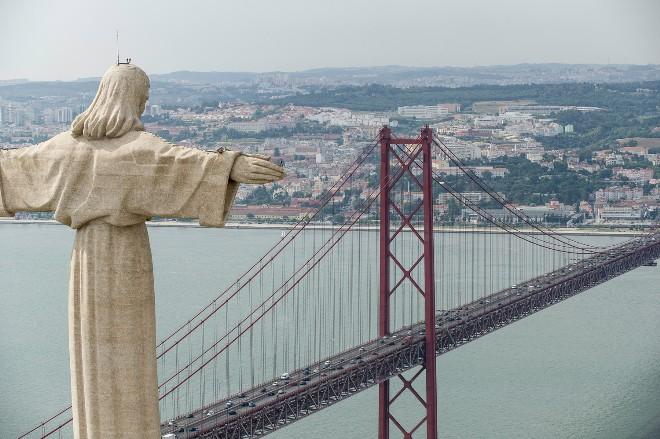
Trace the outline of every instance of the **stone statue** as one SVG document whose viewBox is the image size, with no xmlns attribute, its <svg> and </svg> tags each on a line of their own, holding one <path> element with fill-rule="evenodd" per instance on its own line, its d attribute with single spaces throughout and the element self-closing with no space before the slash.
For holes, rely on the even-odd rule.
<svg viewBox="0 0 660 439">
<path fill-rule="evenodd" d="M 92 105 L 74 120 L 70 130 L 37 145 L 13 150 L 0 150 L 0 216 L 9 216 L 18 211 L 52 211 L 56 220 L 77 230 L 70 265 L 69 308 L 69 341 L 74 437 L 78 439 L 121 438 L 125 439 L 160 438 L 155 340 L 155 302 L 151 252 L 145 221 L 152 216 L 198 218 L 201 225 L 223 228 L 239 183 L 260 184 L 276 181 L 284 176 L 283 169 L 264 158 L 231 151 L 209 152 L 173 145 L 145 131 L 140 120 L 149 93 L 149 78 L 139 67 L 118 63 L 104 74 Z"/>
</svg>

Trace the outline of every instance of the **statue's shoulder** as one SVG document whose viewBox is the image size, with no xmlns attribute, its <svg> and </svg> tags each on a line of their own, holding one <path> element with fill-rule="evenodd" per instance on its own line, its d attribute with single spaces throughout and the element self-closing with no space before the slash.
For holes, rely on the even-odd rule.
<svg viewBox="0 0 660 439">
<path fill-rule="evenodd" d="M 156 135 L 145 131 L 133 131 L 122 136 L 123 141 L 120 150 L 124 153 L 130 154 L 135 161 L 139 162 L 143 161 L 147 162 L 154 159 L 159 156 L 168 155 L 174 153 L 176 154 L 179 147 Z"/>
<path fill-rule="evenodd" d="M 163 138 L 162 138 L 152 133 L 145 131 L 135 131 L 130 134 L 133 142 L 141 144 L 147 146 L 152 147 L 167 148 L 175 146 Z M 124 135 L 129 137 L 129 134 Z"/>
<path fill-rule="evenodd" d="M 64 148 L 71 148 L 79 143 L 79 139 L 73 136 L 70 131 L 65 131 L 51 138 L 37 144 L 32 147 L 35 152 L 40 151 L 51 151 Z"/>
<path fill-rule="evenodd" d="M 202 150 L 187 146 L 174 144 L 152 133 L 145 131 L 136 131 L 131 135 L 135 137 L 133 141 L 143 147 L 147 147 L 153 150 L 157 150 L 163 152 L 194 153 L 202 152 Z"/>
<path fill-rule="evenodd" d="M 63 143 L 68 144 L 79 143 L 82 137 L 74 137 L 71 131 L 70 130 L 61 133 L 57 135 L 50 139 L 48 140 L 54 143 Z"/>
</svg>

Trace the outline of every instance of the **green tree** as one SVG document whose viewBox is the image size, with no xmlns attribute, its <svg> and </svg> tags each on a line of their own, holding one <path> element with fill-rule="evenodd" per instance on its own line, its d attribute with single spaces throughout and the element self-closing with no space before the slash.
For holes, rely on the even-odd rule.
<svg viewBox="0 0 660 439">
<path fill-rule="evenodd" d="M 332 216 L 332 220 L 331 220 L 333 225 L 337 225 L 342 224 L 345 222 L 345 216 L 342 214 L 336 214 Z"/>
<path fill-rule="evenodd" d="M 454 198 L 448 200 L 448 202 L 447 215 L 450 220 L 454 220 L 459 217 L 460 217 L 461 213 L 461 206 Z"/>
</svg>

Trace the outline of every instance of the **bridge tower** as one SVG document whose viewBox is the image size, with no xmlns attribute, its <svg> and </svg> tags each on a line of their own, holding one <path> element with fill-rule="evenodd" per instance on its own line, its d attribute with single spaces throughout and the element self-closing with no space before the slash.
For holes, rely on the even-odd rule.
<svg viewBox="0 0 660 439">
<path fill-rule="evenodd" d="M 415 292 L 421 294 L 424 305 L 425 335 L 425 357 L 423 367 L 410 379 L 397 375 L 403 386 L 396 394 L 391 395 L 390 379 L 379 384 L 379 439 L 390 439 L 390 424 L 395 425 L 405 439 L 411 439 L 415 431 L 425 424 L 427 439 L 437 439 L 437 388 L 436 381 L 434 256 L 433 233 L 433 203 L 431 153 L 433 139 L 432 130 L 427 126 L 422 129 L 418 138 L 394 138 L 386 125 L 381 129 L 379 138 L 380 146 L 380 281 L 378 335 L 382 337 L 390 334 L 391 300 L 406 278 L 413 285 Z M 405 392 L 410 392 L 423 406 L 426 415 L 418 422 L 407 429 L 391 410 L 391 404 Z M 406 228 L 418 238 L 423 249 L 420 257 L 406 267 L 401 256 L 394 254 L 395 248 L 392 244 L 396 237 Z M 394 195 L 396 182 L 407 172 L 409 180 L 422 191 L 422 200 L 412 208 L 409 204 L 407 211 L 402 200 Z M 422 155 L 422 182 L 412 171 L 414 162 Z M 421 392 L 412 385 L 421 375 L 425 375 L 424 391 Z M 423 217 L 423 232 L 419 233 L 419 223 L 413 225 L 413 217 L 418 217 L 421 209 Z M 398 176 L 392 173 L 391 162 L 400 165 Z M 391 284 L 392 276 L 402 272 L 402 277 Z M 390 208 L 397 213 L 394 222 L 390 217 Z"/>
</svg>

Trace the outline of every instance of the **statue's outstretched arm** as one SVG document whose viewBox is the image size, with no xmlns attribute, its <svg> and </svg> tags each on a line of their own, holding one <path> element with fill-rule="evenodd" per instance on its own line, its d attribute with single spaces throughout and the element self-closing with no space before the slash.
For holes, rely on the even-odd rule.
<svg viewBox="0 0 660 439">
<path fill-rule="evenodd" d="M 242 154 L 236 158 L 229 177 L 235 182 L 249 184 L 264 184 L 280 180 L 286 175 L 283 168 L 271 162 L 267 159 L 260 156 Z"/>
<path fill-rule="evenodd" d="M 0 216 L 13 216 L 14 212 L 23 211 L 41 212 L 52 211 L 59 196 L 64 178 L 63 164 L 61 151 L 46 149 L 43 144 L 7 150 L 0 150 Z"/>
</svg>

